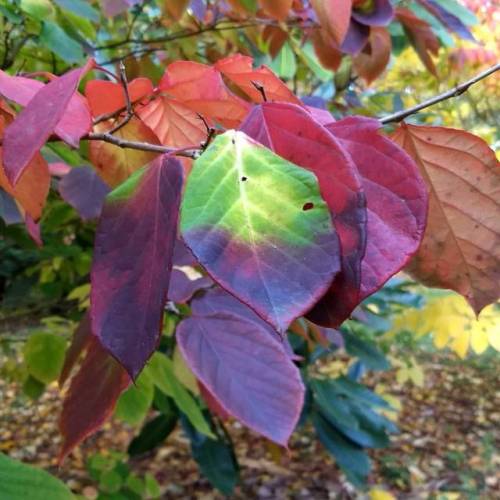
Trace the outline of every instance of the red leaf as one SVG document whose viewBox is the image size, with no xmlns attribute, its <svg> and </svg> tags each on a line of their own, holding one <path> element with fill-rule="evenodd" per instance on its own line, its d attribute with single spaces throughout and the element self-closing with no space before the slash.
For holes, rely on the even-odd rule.
<svg viewBox="0 0 500 500">
<path fill-rule="evenodd" d="M 342 53 L 334 43 L 330 41 L 326 35 L 320 30 L 314 30 L 312 36 L 313 47 L 319 60 L 324 67 L 332 70 L 337 71 L 342 60 Z"/>
<path fill-rule="evenodd" d="M 159 339 L 170 276 L 171 264 L 177 229 L 178 214 L 182 185 L 182 166 L 177 159 L 164 155 L 136 173 L 108 196 L 97 229 L 91 276 L 91 306 L 92 328 L 101 343 L 125 368 L 134 379 L 155 349 Z"/>
<path fill-rule="evenodd" d="M 259 0 L 260 5 L 266 14 L 278 20 L 283 21 L 287 18 L 290 10 L 292 6 L 293 0 Z"/>
<path fill-rule="evenodd" d="M 313 320 L 326 324 L 338 324 L 345 319 L 354 307 L 359 303 L 358 296 L 361 277 L 361 260 L 364 254 L 366 242 L 366 219 L 365 200 L 355 165 L 336 140 L 324 127 L 319 124 L 303 109 L 292 104 L 278 103 L 265 103 L 260 106 L 256 106 L 242 125 L 243 131 L 284 158 L 315 173 L 318 179 L 322 196 L 328 204 L 335 226 L 340 238 L 342 250 L 342 272 L 337 275 L 325 297 L 312 309 L 310 315 Z"/>
<path fill-rule="evenodd" d="M 253 58 L 239 54 L 236 54 L 220 60 L 215 63 L 215 67 L 225 76 L 237 86 L 255 102 L 259 103 L 263 102 L 263 97 L 260 91 L 255 87 L 254 83 L 262 87 L 268 101 L 280 101 L 293 103 L 301 105 L 301 102 L 285 84 L 270 69 L 263 65 L 255 69 L 252 68 Z"/>
<path fill-rule="evenodd" d="M 87 133 L 91 127 L 91 116 L 88 104 L 85 98 L 76 91 L 70 99 L 67 109 L 57 124 L 54 131 L 56 135 L 69 144 L 78 147 L 78 143 L 81 137 Z M 8 99 L 22 106 L 27 106 L 31 100 L 46 84 L 38 80 L 22 77 L 8 75 L 0 70 L 0 93 Z"/>
<path fill-rule="evenodd" d="M 426 187 L 415 163 L 405 152 L 390 140 L 378 133 L 381 124 L 376 120 L 362 117 L 350 117 L 328 125 L 328 129 L 339 141 L 355 162 L 362 180 L 363 189 L 366 195 L 368 218 L 367 230 L 368 234 L 366 252 L 362 262 L 360 297 L 360 301 L 376 291 L 392 276 L 404 266 L 417 250 L 422 239 L 426 222 L 428 197 Z"/>
<path fill-rule="evenodd" d="M 197 147 L 206 139 L 207 133 L 206 129 L 202 121 L 196 112 L 188 108 L 181 101 L 164 96 L 160 96 L 153 100 L 145 106 L 137 110 L 139 116 L 147 126 L 151 128 L 157 136 L 163 145 L 179 148 L 193 146 Z"/>
<path fill-rule="evenodd" d="M 350 23 L 352 7 L 352 0 L 311 0 L 311 3 L 315 11 L 321 25 L 326 34 L 339 46 L 341 45 L 347 33 Z"/>
<path fill-rule="evenodd" d="M 225 85 L 219 72 L 213 67 L 190 61 L 178 61 L 168 65 L 159 85 L 161 91 L 179 100 L 183 105 L 209 119 L 213 119 L 227 128 L 234 128 L 238 126 L 247 114 L 250 107 L 248 103 L 231 93 Z"/>
<path fill-rule="evenodd" d="M 495 154 L 482 139 L 462 130 L 440 127 L 417 126 L 405 124 L 398 128 L 392 138 L 406 150 L 415 160 L 427 185 L 430 195 L 429 215 L 427 227 L 422 245 L 407 269 L 414 277 L 426 285 L 455 290 L 466 298 L 477 314 L 487 305 L 496 301 L 500 296 L 500 166 Z"/>
<path fill-rule="evenodd" d="M 92 80 L 87 83 L 85 89 L 85 95 L 88 101 L 93 116 L 98 116 L 115 112 L 126 107 L 126 103 L 123 86 L 120 84 L 109 81 L 99 80 Z M 128 84 L 128 91 L 131 102 L 134 103 L 153 93 L 153 85 L 149 79 L 141 77 L 133 80 Z"/>
<path fill-rule="evenodd" d="M 275 332 L 249 309 L 233 297 L 219 289 L 208 292 L 200 299 L 192 301 L 193 315 L 180 323 L 177 330 L 178 343 L 184 357 L 192 370 L 225 411 L 233 415 L 253 430 L 282 445 L 286 446 L 298 420 L 303 405 L 304 391 L 299 372 L 284 349 Z"/>
<path fill-rule="evenodd" d="M 130 379 L 125 371 L 99 344 L 97 340 L 93 339 L 78 373 L 72 380 L 69 390 L 64 401 L 59 423 L 60 431 L 63 437 L 63 442 L 59 457 L 60 464 L 71 450 L 86 438 L 100 428 L 113 411 L 119 396 L 130 385 Z"/>
<path fill-rule="evenodd" d="M 369 38 L 367 44 L 361 52 L 353 58 L 353 66 L 358 75 L 362 77 L 369 84 L 381 75 L 390 60 L 392 44 L 389 32 L 386 28 L 380 27 L 371 27 Z"/>
<path fill-rule="evenodd" d="M 31 99 L 27 105 L 16 117 L 13 123 L 6 128 L 3 141 L 4 153 L 3 159 L 6 175 L 13 184 L 17 182 L 30 161 L 41 148 L 53 132 L 64 113 L 68 111 L 69 102 L 76 91 L 81 77 L 93 67 L 94 62 L 91 58 L 82 68 L 75 69 L 58 78 L 53 80 L 46 85 Z M 62 138 L 66 140 L 70 139 L 69 143 L 77 148 L 79 139 L 86 133 L 82 129 L 80 137 Z"/>
<path fill-rule="evenodd" d="M 121 148 L 112 144 L 102 141 L 90 141 L 89 150 L 90 160 L 100 176 L 109 186 L 114 187 L 120 184 L 127 179 L 130 175 L 141 167 L 149 163 L 158 157 L 158 153 L 147 151 Z M 133 117 L 128 123 L 113 134 L 115 136 L 124 140 L 135 141 L 153 144 L 161 144 L 157 136 L 151 129 L 138 118 Z M 96 126 L 96 132 L 104 132 L 110 128 L 110 122 L 102 122 Z"/>
<path fill-rule="evenodd" d="M 409 9 L 399 7 L 395 12 L 397 20 L 402 24 L 410 42 L 414 48 L 425 67 L 435 76 L 437 76 L 436 68 L 430 54 L 437 55 L 440 45 L 439 40 L 432 30 L 429 24 L 425 21 L 419 18 Z"/>
</svg>

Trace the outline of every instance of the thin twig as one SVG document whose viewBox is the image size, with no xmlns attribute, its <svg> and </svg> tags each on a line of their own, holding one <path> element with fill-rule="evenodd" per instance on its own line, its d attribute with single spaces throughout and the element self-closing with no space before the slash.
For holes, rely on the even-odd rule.
<svg viewBox="0 0 500 500">
<path fill-rule="evenodd" d="M 126 114 L 123 120 L 115 125 L 113 128 L 108 131 L 108 134 L 112 134 L 119 130 L 123 127 L 131 120 L 134 115 L 134 112 L 128 89 L 128 83 L 127 79 L 125 66 L 123 62 L 124 61 L 120 61 L 119 69 L 120 81 L 123 89 L 126 105 Z"/>
<path fill-rule="evenodd" d="M 478 74 L 469 80 L 460 84 L 453 88 L 443 93 L 433 97 L 408 109 L 383 117 L 379 121 L 383 124 L 399 122 L 407 117 L 433 105 L 451 98 L 459 96 L 468 90 L 470 86 L 475 84 L 491 75 L 500 69 L 500 63 L 499 63 Z"/>
<path fill-rule="evenodd" d="M 200 155 L 201 148 L 195 146 L 191 146 L 183 148 L 173 148 L 161 145 L 143 142 L 126 140 L 108 133 L 89 133 L 81 139 L 88 140 L 97 140 L 106 142 L 125 149 L 133 149 L 137 150 L 167 154 L 195 159 Z"/>
<path fill-rule="evenodd" d="M 251 82 L 253 86 L 254 86 L 256 90 L 260 92 L 261 95 L 264 102 L 267 102 L 267 97 L 266 95 L 264 86 L 256 82 L 252 81 Z"/>
<path fill-rule="evenodd" d="M 204 116 L 199 113 L 197 113 L 197 114 L 199 118 L 203 123 L 205 127 L 207 132 L 207 136 L 205 141 L 201 143 L 201 147 L 202 151 L 205 151 L 207 147 L 208 147 L 216 132 L 216 129 L 210 126 Z"/>
</svg>

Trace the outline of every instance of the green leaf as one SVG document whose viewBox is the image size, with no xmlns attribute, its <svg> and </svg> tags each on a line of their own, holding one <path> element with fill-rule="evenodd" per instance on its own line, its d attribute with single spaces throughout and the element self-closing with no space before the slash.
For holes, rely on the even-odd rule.
<svg viewBox="0 0 500 500">
<path fill-rule="evenodd" d="M 42 21 L 44 21 L 53 17 L 55 11 L 53 6 L 50 0 L 21 0 L 20 5 L 20 9 L 33 18 Z"/>
<path fill-rule="evenodd" d="M 73 495 L 64 483 L 43 470 L 22 463 L 12 459 L 0 453 L 0 498 L 7 500 L 69 500 L 73 499 Z"/>
<path fill-rule="evenodd" d="M 33 400 L 37 400 L 41 396 L 45 390 L 46 385 L 35 378 L 33 376 L 29 375 L 24 382 L 22 387 L 23 393 Z"/>
<path fill-rule="evenodd" d="M 390 364 L 384 355 L 375 345 L 364 340 L 359 336 L 347 330 L 343 330 L 342 333 L 344 339 L 346 351 L 352 356 L 358 357 L 368 369 L 383 371 L 390 368 Z"/>
<path fill-rule="evenodd" d="M 461 3 L 455 0 L 439 0 L 439 4 L 445 9 L 452 14 L 457 17 L 465 24 L 470 26 L 478 24 L 479 21 L 475 14 L 467 8 Z"/>
<path fill-rule="evenodd" d="M 362 448 L 343 436 L 320 412 L 314 412 L 312 416 L 312 420 L 317 434 L 320 441 L 335 459 L 339 466 L 345 473 L 349 481 L 358 487 L 362 487 L 365 483 L 371 467 L 369 458 Z"/>
<path fill-rule="evenodd" d="M 145 476 L 144 480 L 145 482 L 145 486 L 146 494 L 147 494 L 149 498 L 156 498 L 160 497 L 161 492 L 159 483 L 158 482 L 152 474 L 148 472 Z"/>
<path fill-rule="evenodd" d="M 145 369 L 138 378 L 135 384 L 130 386 L 120 397 L 117 403 L 115 411 L 115 416 L 131 425 L 137 425 L 141 423 L 146 416 L 153 400 L 154 392 L 154 387 L 151 379 Z"/>
<path fill-rule="evenodd" d="M 300 47 L 296 47 L 298 53 L 310 69 L 315 75 L 319 79 L 323 82 L 333 81 L 334 72 L 326 69 L 322 66 L 317 57 L 314 50 L 313 44 L 309 42 Z"/>
<path fill-rule="evenodd" d="M 230 495 L 233 491 L 239 479 L 239 468 L 231 445 L 223 441 L 209 438 L 205 435 L 199 433 L 182 415 L 181 420 L 183 427 L 191 442 L 191 449 L 192 455 L 198 464 L 202 473 L 207 477 L 211 484 L 225 495 Z"/>
<path fill-rule="evenodd" d="M 99 486 L 100 489 L 107 493 L 114 493 L 118 492 L 121 488 L 123 484 L 123 479 L 119 472 L 114 469 L 107 471 L 103 472 L 100 477 Z"/>
<path fill-rule="evenodd" d="M 100 17 L 99 12 L 90 5 L 88 1 L 80 0 L 53 0 L 58 6 L 75 14 L 79 16 L 90 20 L 98 23 Z"/>
<path fill-rule="evenodd" d="M 363 385 L 351 380 L 347 377 L 341 376 L 335 380 L 335 390 L 339 393 L 356 400 L 361 404 L 383 408 L 387 409 L 391 409 L 391 406 L 385 400 Z"/>
<path fill-rule="evenodd" d="M 288 42 L 286 42 L 281 49 L 274 60 L 269 65 L 272 70 L 278 74 L 281 78 L 288 79 L 292 79 L 295 75 L 297 68 L 296 59 L 295 54 L 292 48 Z"/>
<path fill-rule="evenodd" d="M 178 380 L 175 376 L 172 361 L 162 353 L 156 352 L 150 359 L 148 366 L 155 385 L 163 392 L 172 398 L 178 407 L 188 418 L 194 427 L 201 433 L 214 438 L 214 436 L 196 401 Z"/>
<path fill-rule="evenodd" d="M 40 43 L 53 52 L 66 62 L 71 64 L 76 63 L 82 60 L 84 56 L 82 48 L 78 43 L 67 35 L 65 31 L 56 24 L 50 21 L 43 21 L 42 30 L 39 39 Z"/>
<path fill-rule="evenodd" d="M 57 379 L 63 366 L 66 347 L 66 343 L 64 339 L 54 334 L 42 332 L 38 332 L 30 336 L 24 347 L 24 359 L 29 373 L 39 381 L 47 384 Z"/>
</svg>

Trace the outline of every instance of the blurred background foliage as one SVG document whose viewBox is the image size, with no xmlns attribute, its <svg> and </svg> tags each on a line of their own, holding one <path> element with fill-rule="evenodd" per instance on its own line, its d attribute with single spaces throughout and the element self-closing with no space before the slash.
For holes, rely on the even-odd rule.
<svg viewBox="0 0 500 500">
<path fill-rule="evenodd" d="M 253 55 L 257 64 L 267 64 L 309 104 L 330 109 L 334 116 L 361 114 L 379 117 L 413 105 L 450 88 L 495 62 L 500 44 L 500 13 L 493 1 L 465 0 L 465 7 L 455 12 L 472 31 L 476 41 L 460 39 L 414 1 L 405 0 L 394 2 L 397 6 L 410 8 L 428 22 L 441 44 L 434 59 L 435 76 L 425 67 L 397 21 L 388 26 L 393 48 L 386 71 L 370 84 L 358 76 L 351 57 L 345 56 L 336 71 L 322 65 L 312 45 L 295 22 L 268 24 L 233 15 L 208 30 L 191 11 L 179 16 L 175 7 L 183 2 L 125 2 L 127 9 L 113 17 L 102 12 L 112 2 L 86 2 L 82 0 L 0 0 L 0 67 L 10 73 L 48 72 L 59 74 L 90 56 L 115 73 L 118 61 L 125 59 L 128 77 L 147 76 L 157 84 L 166 64 L 181 58 L 210 63 L 235 51 Z M 497 362 L 500 348 L 500 307 L 495 304 L 482 311 L 478 323 L 464 299 L 453 293 L 429 291 L 399 275 L 366 301 L 339 331 L 323 331 L 302 321 L 294 324 L 290 338 L 308 389 L 308 400 L 299 427 L 311 429 L 335 459 L 350 482 L 363 489 L 371 466 L 367 449 L 389 447 L 390 434 L 397 432 L 398 414 L 403 410 L 401 400 L 392 393 L 390 384 L 370 384 L 374 372 L 387 371 L 398 383 L 423 387 L 426 375 L 420 354 L 448 348 L 460 359 L 473 357 L 486 365 Z M 1 192 L 0 209 L 0 376 L 17 387 L 23 405 L 37 399 L 57 382 L 72 335 L 88 305 L 89 278 L 95 222 L 82 222 L 76 211 L 61 199 L 54 179 L 49 201 L 41 222 L 43 247 L 38 248 L 12 214 L 9 198 Z M 155 498 L 160 495 L 158 482 L 150 474 L 138 475 L 126 466 L 127 457 L 147 453 L 165 441 L 179 423 L 190 442 L 193 456 L 205 476 L 218 489 L 228 495 L 238 481 L 239 469 L 231 442 L 223 423 L 209 414 L 196 382 L 175 347 L 174 326 L 188 310 L 179 304 L 167 313 L 160 352 L 162 371 L 170 375 L 171 385 L 160 384 L 146 368 L 136 385 L 127 390 L 120 399 L 114 416 L 134 428 L 135 436 L 128 445 L 128 455 L 120 453 L 89 458 L 88 469 L 103 498 Z M 451 99 L 409 118 L 413 122 L 461 128 L 478 134 L 499 151 L 500 79 L 498 73 L 456 99 Z M 86 147 L 74 152 L 65 146 L 51 146 L 43 151 L 47 159 L 77 166 L 88 164 Z M 375 500 L 392 498 L 376 488 L 370 495 Z M 272 451 L 278 463 L 280 451 Z"/>
</svg>

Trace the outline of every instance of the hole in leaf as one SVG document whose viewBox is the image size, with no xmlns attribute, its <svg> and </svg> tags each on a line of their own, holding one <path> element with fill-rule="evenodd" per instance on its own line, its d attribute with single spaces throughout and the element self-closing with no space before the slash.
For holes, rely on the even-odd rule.
<svg viewBox="0 0 500 500">
<path fill-rule="evenodd" d="M 241 178 L 242 183 L 243 181 L 244 183 L 247 179 L 247 177 L 243 176 Z"/>
<path fill-rule="evenodd" d="M 308 202 L 303 205 L 302 210 L 305 211 L 312 210 L 310 209 L 314 208 L 314 203 L 310 202 Z"/>
</svg>

